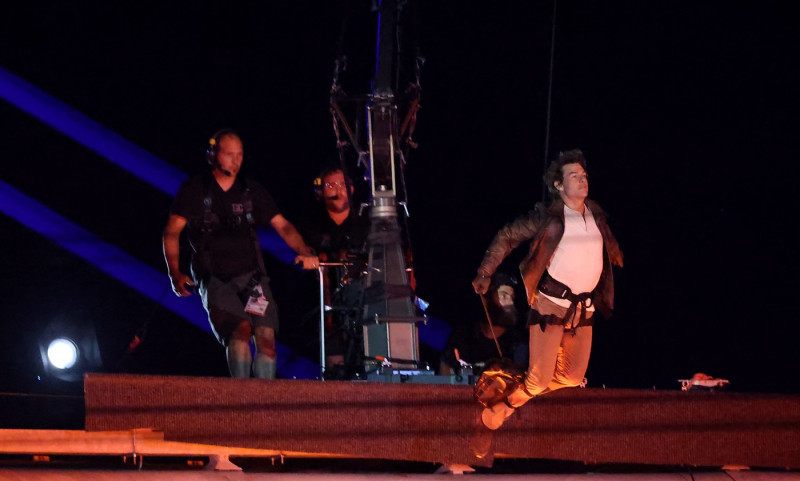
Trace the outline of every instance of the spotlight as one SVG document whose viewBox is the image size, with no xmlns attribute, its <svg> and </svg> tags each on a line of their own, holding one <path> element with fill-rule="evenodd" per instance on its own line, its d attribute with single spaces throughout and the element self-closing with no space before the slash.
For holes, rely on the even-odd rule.
<svg viewBox="0 0 800 481">
<path fill-rule="evenodd" d="M 84 374 L 101 368 L 102 362 L 94 330 L 89 323 L 72 321 L 65 319 L 57 319 L 50 322 L 40 335 L 38 345 L 44 372 L 50 377 L 56 378 L 70 383 L 81 381 Z"/>
<path fill-rule="evenodd" d="M 65 338 L 59 338 L 50 342 L 47 348 L 47 357 L 50 364 L 57 369 L 61 370 L 68 369 L 74 366 L 78 359 L 79 351 L 77 345 L 71 339 Z"/>
</svg>

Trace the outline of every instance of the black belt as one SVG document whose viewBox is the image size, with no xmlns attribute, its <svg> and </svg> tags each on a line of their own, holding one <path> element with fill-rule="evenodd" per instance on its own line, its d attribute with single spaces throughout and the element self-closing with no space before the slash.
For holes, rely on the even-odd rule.
<svg viewBox="0 0 800 481">
<path fill-rule="evenodd" d="M 576 326 L 574 320 L 576 310 L 578 305 L 582 307 L 578 326 L 580 326 L 586 318 L 586 309 L 592 305 L 592 296 L 593 292 L 587 292 L 578 294 L 574 294 L 569 287 L 550 276 L 549 272 L 545 270 L 541 278 L 538 286 L 538 290 L 549 296 L 570 301 L 570 305 L 563 319 L 571 319 L 571 326 L 568 328 L 574 330 Z M 541 325 L 543 331 L 545 326 Z"/>
</svg>

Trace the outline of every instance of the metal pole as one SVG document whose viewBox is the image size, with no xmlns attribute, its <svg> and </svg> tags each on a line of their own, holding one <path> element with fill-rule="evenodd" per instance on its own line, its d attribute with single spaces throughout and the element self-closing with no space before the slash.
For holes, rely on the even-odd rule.
<svg viewBox="0 0 800 481">
<path fill-rule="evenodd" d="M 324 290 L 324 282 L 325 268 L 321 262 L 318 268 L 319 280 L 319 295 L 320 317 L 320 380 L 324 381 L 325 370 L 326 368 L 325 337 L 325 313 Z"/>
<path fill-rule="evenodd" d="M 320 262 L 318 267 L 319 281 L 319 295 L 320 317 L 320 380 L 324 380 L 324 376 L 326 368 L 325 335 L 325 318 L 326 312 L 324 284 L 325 284 L 325 276 L 328 267 L 335 266 L 343 266 L 350 265 L 350 263 L 340 262 Z"/>
</svg>

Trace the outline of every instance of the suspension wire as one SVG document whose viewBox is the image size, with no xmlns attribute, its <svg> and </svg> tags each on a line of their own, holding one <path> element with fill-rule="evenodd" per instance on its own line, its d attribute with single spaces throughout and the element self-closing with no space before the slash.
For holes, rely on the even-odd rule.
<svg viewBox="0 0 800 481">
<path fill-rule="evenodd" d="M 554 58 L 556 34 L 556 22 L 557 6 L 558 0 L 553 0 L 553 7 L 551 31 L 551 45 L 548 81 L 547 106 L 546 113 L 546 126 L 543 165 L 543 174 L 545 173 L 548 166 L 551 122 L 552 95 L 554 71 Z M 542 193 L 541 200 L 546 203 L 547 188 L 543 181 L 542 186 Z"/>
</svg>

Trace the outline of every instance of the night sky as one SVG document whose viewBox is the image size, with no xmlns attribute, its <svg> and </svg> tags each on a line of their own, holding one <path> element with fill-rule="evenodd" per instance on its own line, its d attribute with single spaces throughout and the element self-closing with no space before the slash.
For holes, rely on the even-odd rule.
<svg viewBox="0 0 800 481">
<path fill-rule="evenodd" d="M 678 379 L 700 372 L 727 379 L 735 391 L 797 393 L 796 342 L 799 334 L 796 226 L 798 40 L 796 23 L 785 2 L 643 2 L 562 0 L 558 1 L 549 153 L 580 147 L 589 161 L 590 196 L 602 204 L 625 254 L 625 268 L 616 271 L 617 310 L 613 319 L 598 322 L 588 376 L 591 387 L 679 389 Z M 297 221 L 313 207 L 311 181 L 323 165 L 338 161 L 327 100 L 339 44 L 350 62 L 340 81 L 347 94 L 368 94 L 374 62 L 376 20 L 368 1 L 336 2 L 91 2 L 17 2 L 0 16 L 0 67 L 191 176 L 202 171 L 207 137 L 222 126 L 237 129 L 245 144 L 245 173 L 267 186 L 287 219 Z M 452 325 L 477 319 L 483 312 L 470 284 L 485 249 L 498 228 L 541 200 L 547 117 L 552 1 L 436 1 L 408 4 L 403 55 L 413 56 L 417 48 L 426 61 L 421 73 L 422 105 L 414 138 L 420 145 L 407 159 L 409 225 L 419 296 L 431 303 L 430 313 Z M 50 379 L 43 370 L 37 344 L 49 324 L 65 324 L 96 332 L 104 372 L 226 376 L 224 353 L 213 337 L 3 213 L 0 217 L 3 247 L 0 259 L 0 380 L 3 392 L 32 393 L 81 392 L 80 384 Z M 4 158 L 1 180 L 161 273 L 165 293 L 170 290 L 159 239 L 172 198 L 0 98 Z M 314 301 L 314 277 L 269 257 L 267 266 L 282 314 L 280 341 L 300 355 L 316 358 L 316 319 L 303 310 Z M 129 341 L 144 328 L 147 336 L 135 355 L 125 355 Z M 515 273 L 521 249 L 503 267 Z"/>
</svg>

